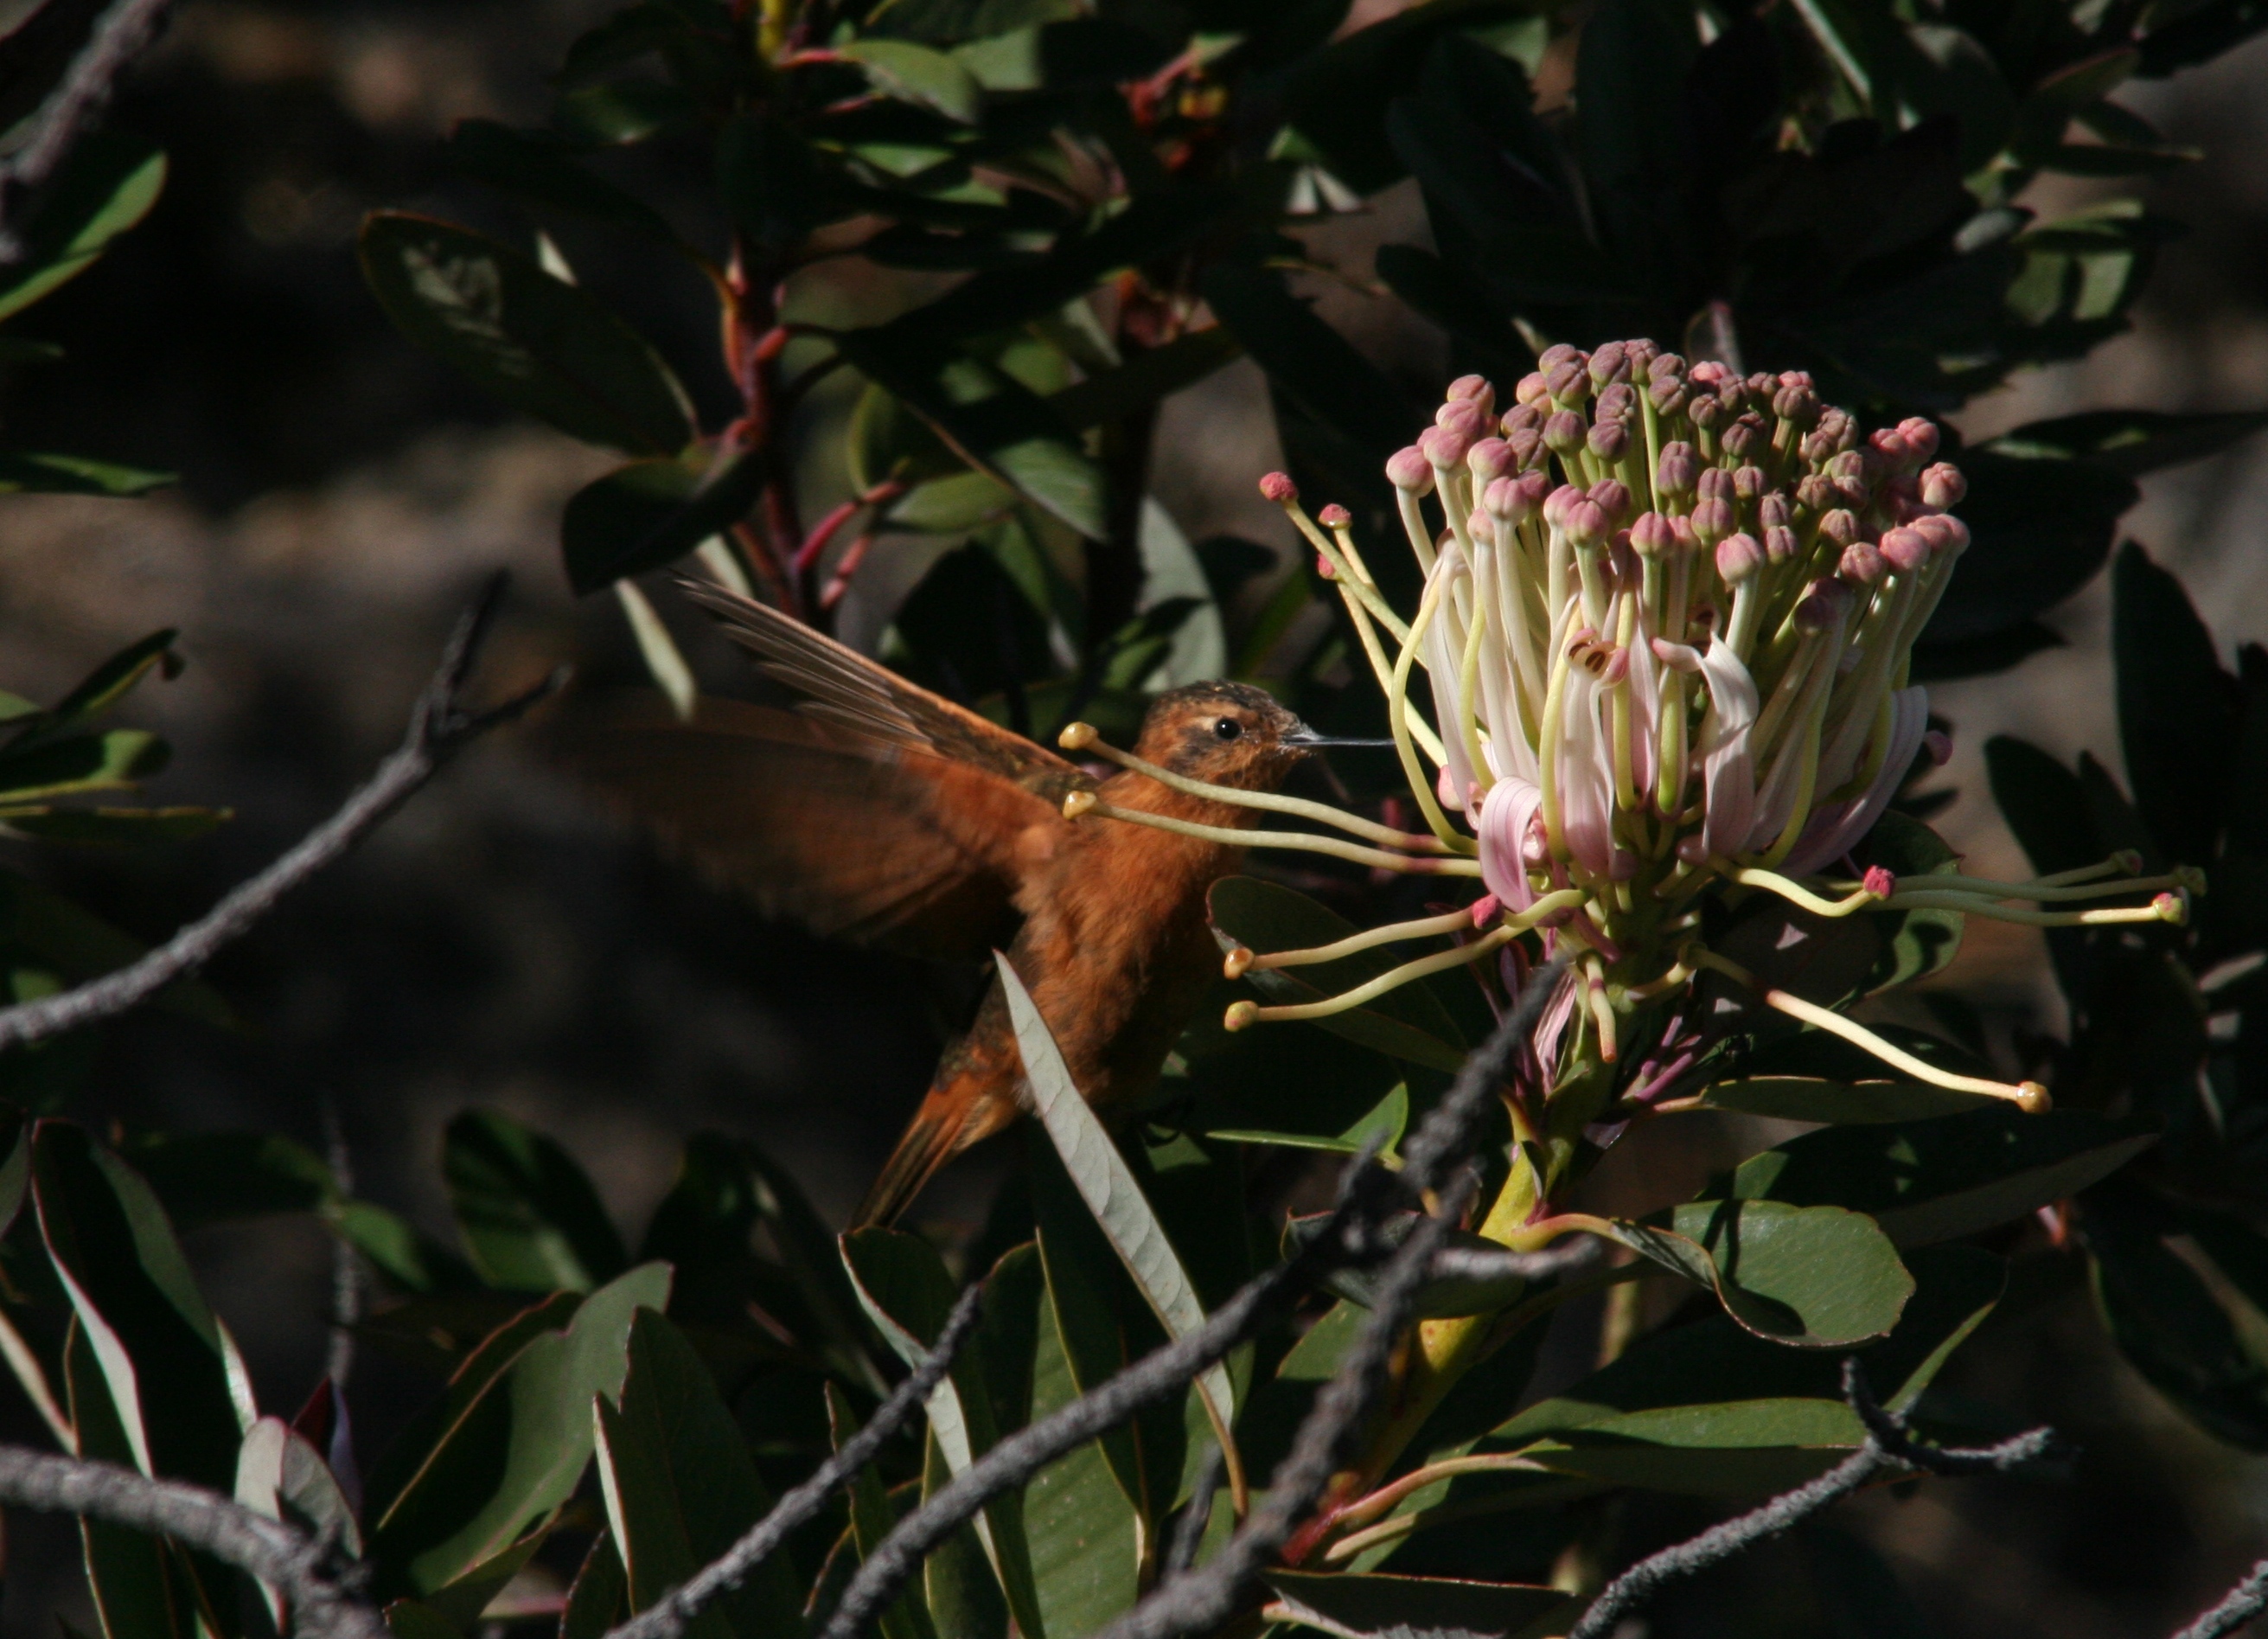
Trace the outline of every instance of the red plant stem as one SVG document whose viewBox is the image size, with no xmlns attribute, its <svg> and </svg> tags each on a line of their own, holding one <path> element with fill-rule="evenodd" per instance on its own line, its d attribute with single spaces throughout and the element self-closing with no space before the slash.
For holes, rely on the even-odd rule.
<svg viewBox="0 0 2268 1639">
<path fill-rule="evenodd" d="M 867 530 L 855 538 L 843 554 L 819 601 L 821 612 L 831 612 L 847 593 L 851 580 L 876 539 L 874 531 Z"/>
<path fill-rule="evenodd" d="M 895 480 L 884 480 L 858 497 L 847 499 L 830 510 L 812 529 L 794 556 L 791 568 L 799 580 L 810 574 L 815 568 L 820 557 L 836 533 L 862 509 L 884 506 L 903 492 L 905 485 Z"/>
</svg>

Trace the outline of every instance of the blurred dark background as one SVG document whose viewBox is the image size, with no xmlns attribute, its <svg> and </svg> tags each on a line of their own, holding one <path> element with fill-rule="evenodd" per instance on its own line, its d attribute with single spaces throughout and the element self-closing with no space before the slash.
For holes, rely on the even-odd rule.
<svg viewBox="0 0 2268 1639">
<path fill-rule="evenodd" d="M 38 853 L 36 867 L 139 935 L 161 938 L 326 815 L 389 746 L 452 619 L 488 569 L 517 571 L 512 611 L 490 664 L 498 690 L 569 658 L 598 686 L 637 675 L 614 604 L 569 597 L 554 547 L 559 506 L 600 463 L 563 437 L 501 414 L 388 326 L 356 274 L 352 234 L 366 208 L 440 203 L 475 222 L 495 208 L 443 182 L 436 144 L 460 116 L 535 117 L 546 65 L 604 8 L 578 0 L 271 4 L 193 0 L 129 83 L 113 118 L 167 148 L 172 178 L 153 217 L 19 328 L 68 349 L 67 365 L 7 367 L 0 402 L 11 438 L 180 472 L 181 484 L 145 501 L 0 498 L 0 686 L 42 698 L 149 629 L 179 625 L 191 669 L 136 697 L 128 720 L 166 734 L 177 754 L 155 797 L 233 807 L 231 825 L 166 854 Z M 846 1210 L 928 1078 L 939 1034 L 926 975 L 762 923 L 654 856 L 547 770 L 535 733 L 482 743 L 353 859 L 289 903 L 210 973 L 246 1022 L 234 1035 L 146 1014 L 114 1032 L 77 1115 L 180 1131 L 261 1126 L 321 1145 L 325 1105 L 335 1108 L 362 1191 L 446 1231 L 434 1168 L 443 1124 L 468 1104 L 497 1105 L 555 1133 L 583 1161 L 633 1235 L 670 1180 L 683 1136 L 703 1126 L 753 1136 L 793 1167 L 824 1212 Z M 2101 1340 L 2076 1259 L 2029 1259 L 2023 1282 L 1947 1377 L 1957 1392 L 2058 1425 L 2082 1451 L 2066 1473 L 1871 1495 L 1837 1517 L 1881 1547 L 1943 1635 L 2116 1636 L 2166 1632 L 2227 1584 L 2268 1542 L 2268 1466 L 2213 1443 L 2161 1405 Z M 1979 402 L 1962 418 L 1972 434 L 2112 401 L 2177 410 L 2268 404 L 2268 40 L 2129 99 L 2205 160 L 2156 183 L 2157 203 L 2192 228 L 2166 252 L 2134 332 L 2088 359 Z M 2056 616 L 2070 646 L 1938 698 L 1964 748 L 1943 779 L 1962 794 L 1942 823 L 1983 875 L 2021 868 L 1984 794 L 1974 749 L 2005 727 L 2058 751 L 2114 754 L 2100 587 Z M 2268 633 L 2268 448 L 2261 442 L 2154 481 L 2129 528 L 2190 582 L 2225 643 Z M 262 1404 L 291 1409 L 321 1371 L 332 1266 L 319 1229 L 284 1221 L 192 1237 L 210 1290 L 248 1355 Z M 1155 490 L 1189 536 L 1230 527 L 1290 550 L 1278 517 L 1250 491 L 1274 454 L 1256 376 L 1240 365 L 1170 404 Z M 657 339 L 697 395 L 720 390 L 705 303 L 571 240 L 570 257 Z M 57 1610 L 86 1618 L 65 1527 L 14 1519 L 0 1632 L 48 1639 Z M 1977 937 L 1949 977 L 2010 1024 L 2057 1025 L 2035 940 Z M 1747 1591 L 1801 1575 L 1815 1541 L 1756 1555 L 1655 1613 L 1655 1633 L 1758 1632 Z M 1329 314 L 1401 374 L 1436 375 L 1439 343 L 1390 305 L 1335 291 Z M 431 1384 L 365 1350 L 353 1402 L 371 1450 Z M 1413 203 L 1388 194 L 1373 211 L 1318 231 L 1329 255 L 1366 274 L 1371 245 L 1421 232 Z M 974 1163 L 930 1199 L 932 1216 L 973 1225 L 990 1174 Z M 1629 1548 L 1685 1533 L 1702 1520 L 1668 1510 L 1624 1521 Z M 0 1434 L 30 1436 L 26 1410 L 2 1389 Z M 1831 1612 L 1824 1633 L 1890 1634 Z"/>
</svg>

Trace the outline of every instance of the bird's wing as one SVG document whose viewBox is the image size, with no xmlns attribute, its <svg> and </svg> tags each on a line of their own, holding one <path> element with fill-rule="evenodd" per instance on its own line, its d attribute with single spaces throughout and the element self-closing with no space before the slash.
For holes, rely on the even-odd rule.
<svg viewBox="0 0 2268 1639">
<path fill-rule="evenodd" d="M 818 933 L 928 956 L 975 958 L 1012 938 L 1019 917 L 1013 898 L 1024 872 L 1069 829 L 1057 805 L 999 775 L 902 744 L 885 746 L 800 714 L 708 699 L 687 725 L 658 706 L 579 715 L 556 732 L 568 766 L 717 882 L 746 896 L 766 913 L 796 919 Z"/>
<path fill-rule="evenodd" d="M 1071 792 L 1093 788 L 1094 782 L 1070 762 L 1032 742 L 894 673 L 883 666 L 781 612 L 706 581 L 681 580 L 687 596 L 717 617 L 729 637 L 755 655 L 761 670 L 806 698 L 799 712 L 882 746 L 936 757 L 1010 783 L 1057 808 Z"/>
</svg>

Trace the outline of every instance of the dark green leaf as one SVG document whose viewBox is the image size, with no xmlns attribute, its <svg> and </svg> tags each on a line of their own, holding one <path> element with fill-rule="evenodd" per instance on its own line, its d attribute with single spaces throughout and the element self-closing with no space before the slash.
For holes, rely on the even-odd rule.
<svg viewBox="0 0 2268 1639">
<path fill-rule="evenodd" d="M 383 1608 L 387 1627 L 394 1639 L 464 1639 L 463 1632 L 458 1626 L 430 1605 L 409 1599 L 395 1599 Z"/>
<path fill-rule="evenodd" d="M 1982 448 L 1962 452 L 1958 461 L 1970 484 L 1970 493 L 1958 511 L 1974 536 L 1924 635 L 1929 645 L 1949 645 L 1998 633 L 2051 607 L 2092 579 L 2108 557 L 2117 520 L 2139 494 L 2131 479 L 2090 462 L 2047 459 L 2027 459 Z"/>
<path fill-rule="evenodd" d="M 2078 779 L 2053 757 L 2029 742 L 2008 735 L 1996 735 L 1987 742 L 1984 751 L 1989 779 L 1995 801 L 2036 873 L 2050 875 L 2101 862 L 2110 850 L 2098 840 L 2088 816 L 2086 797 Z"/>
<path fill-rule="evenodd" d="M 52 1120 L 40 1122 L 33 1138 L 33 1192 L 42 1237 L 57 1269 L 66 1274 L 77 1322 L 89 1336 L 127 1441 L 143 1471 L 227 1491 L 232 1488 L 242 1432 L 254 1417 L 248 1379 L 234 1345 L 205 1302 L 156 1196 L 140 1177 L 71 1123 Z"/>
<path fill-rule="evenodd" d="M 136 497 L 177 481 L 173 473 L 137 469 L 75 455 L 24 451 L 0 451 L 0 493 L 25 492 L 89 494 L 118 497 Z"/>
<path fill-rule="evenodd" d="M 620 1274 L 628 1261 L 619 1237 L 585 1174 L 556 1142 L 497 1111 L 468 1111 L 450 1122 L 442 1164 L 455 1213 L 473 1262 L 493 1284 L 526 1290 L 590 1290 Z"/>
<path fill-rule="evenodd" d="M 975 77 L 960 61 L 946 53 L 907 41 L 868 38 L 851 41 L 837 48 L 841 55 L 862 67 L 878 90 L 927 106 L 962 124 L 974 124 L 983 116 L 983 92 Z"/>
<path fill-rule="evenodd" d="M 170 753 L 154 735 L 137 729 L 115 729 L 95 735 L 42 739 L 25 748 L 0 752 L 0 801 L 26 804 L 50 797 L 125 788 L 163 767 Z"/>
<path fill-rule="evenodd" d="M 104 1639 L 198 1639 L 199 1629 L 190 1611 L 195 1593 L 182 1587 L 178 1562 L 160 1540 L 122 1526 L 81 1517 L 79 1533 L 88 1586 Z M 67 1408 L 80 1457 L 133 1469 L 140 1455 L 128 1435 L 87 1332 L 74 1324 L 65 1337 L 62 1362 Z"/>
<path fill-rule="evenodd" d="M 1600 240 L 1622 266 L 1641 273 L 1657 290 L 1675 288 L 1689 255 L 1684 183 L 1693 158 L 1683 100 L 1670 91 L 1683 85 L 1699 49 L 1691 12 L 1659 0 L 1608 0 L 1581 32 L 1576 71 L 1577 147 Z"/>
<path fill-rule="evenodd" d="M 1757 1335 L 1805 1347 L 1839 1347 L 1887 1334 L 1896 1324 L 1915 1285 L 1881 1229 L 1866 1214 L 1830 1205 L 1793 1207 L 1780 1201 L 1750 1197 L 1685 1203 L 1654 1222 L 1616 1224 L 1614 1237 L 1672 1271 L 1715 1289 L 1729 1314 Z"/>
<path fill-rule="evenodd" d="M 1556 1588 L 1379 1574 L 1323 1573 L 1272 1569 L 1261 1578 L 1277 1597 L 1278 1619 L 1349 1639 L 1511 1639 L 1550 1628 L 1575 1602 L 1573 1597 Z"/>
<path fill-rule="evenodd" d="M 482 1286 L 470 1266 L 455 1253 L 390 1211 L 366 1201 L 347 1201 L 339 1206 L 335 1231 L 395 1284 L 410 1292 L 468 1291 Z"/>
<path fill-rule="evenodd" d="M 142 138 L 107 130 L 81 138 L 43 196 L 36 197 L 30 218 L 18 231 L 23 253 L 19 260 L 0 268 L 0 321 L 26 307 L 88 268 L 114 238 L 135 225 L 154 204 L 167 175 L 166 156 Z"/>
<path fill-rule="evenodd" d="M 839 189 L 822 171 L 817 153 L 805 138 L 777 119 L 746 114 L 726 125 L 718 141 L 716 166 L 718 189 L 736 224 L 760 243 L 775 248 L 789 246 L 822 222 L 846 212 Z"/>
<path fill-rule="evenodd" d="M 1872 919 L 1886 948 L 1864 983 L 1869 995 L 1907 985 L 1943 969 L 1957 956 L 1965 926 L 1961 912 L 1940 910 L 1915 910 Z M 1882 814 L 1855 853 L 1862 866 L 1884 867 L 1918 891 L 1927 891 L 1931 875 L 1959 875 L 1961 856 L 1923 822 L 1893 809 Z"/>
<path fill-rule="evenodd" d="M 92 845 L 144 846 L 192 839 L 208 834 L 233 816 L 231 810 L 193 808 L 99 808 L 88 809 L 57 808 L 43 805 L 20 809 L 0 807 L 0 824 L 10 831 L 47 842 Z"/>
<path fill-rule="evenodd" d="M 633 462 L 585 484 L 567 503 L 561 522 L 562 551 L 571 586 L 578 594 L 597 591 L 618 580 L 666 566 L 743 518 L 765 483 L 762 461 L 750 452 L 718 462 L 656 457 Z"/>
<path fill-rule="evenodd" d="M 1215 934 L 1262 954 L 1329 944 L 1358 931 L 1335 913 L 1295 890 L 1251 878 L 1232 877 L 1215 882 L 1207 898 Z M 1324 1029 L 1387 1055 L 1454 1074 L 1462 1062 L 1464 1037 L 1429 984 L 1421 981 L 1399 987 L 1366 1006 L 1316 1021 Z M 1367 981 L 1408 957 L 1390 951 L 1373 951 L 1307 968 L 1258 971 L 1248 977 L 1272 1000 L 1305 1002 L 1320 999 Z"/>
<path fill-rule="evenodd" d="M 858 1559 L 863 1562 L 897 1524 L 898 1512 L 872 1465 L 861 1469 L 852 1482 L 849 1499 L 850 1534 Z M 910 1584 L 892 1605 L 881 1613 L 876 1625 L 884 1639 L 939 1639 L 921 1591 Z M 833 1447 L 838 1453 L 860 1425 L 837 1386 L 828 1382 L 825 1390 Z"/>
<path fill-rule="evenodd" d="M 1162 399 L 1197 383 L 1242 355 L 1241 344 L 1226 327 L 1217 325 L 1186 334 L 1162 346 L 1136 352 L 1119 366 L 1050 394 L 1048 405 L 1074 432 L 1114 422 L 1130 413 L 1145 410 Z"/>
<path fill-rule="evenodd" d="M 2003 1223 L 2078 1192 L 2108 1176 L 2155 1141 L 2154 1135 L 2081 1111 L 2058 1111 L 2027 1116 L 2004 1103 L 1998 1108 L 1911 1124 L 1833 1127 L 1799 1137 L 1745 1162 L 1729 1178 L 1729 1192 L 1737 1199 L 1778 1200 L 1803 1205 L 1838 1203 L 1871 1214 L 1900 1248 L 1931 1244 Z"/>
<path fill-rule="evenodd" d="M 177 676 L 184 664 L 172 648 L 179 632 L 166 628 L 143 638 L 103 661 L 56 705 L 19 727 L 16 744 L 34 737 L 52 735 L 102 715 L 136 688 L 154 668 L 168 678 Z"/>
<path fill-rule="evenodd" d="M 598 1402 L 599 1449 L 610 1532 L 626 1564 L 629 1602 L 633 1612 L 645 1610 L 728 1549 L 772 1505 L 737 1425 L 718 1396 L 708 1370 L 675 1327 L 659 1314 L 645 1310 L 631 1322 L 628 1368 L 617 1403 Z M 688 1631 L 706 1639 L 770 1639 L 804 1633 L 799 1591 L 786 1559 L 775 1554 L 726 1598 L 708 1607 Z"/>
<path fill-rule="evenodd" d="M 1219 262 L 1204 275 L 1202 292 L 1218 316 L 1275 383 L 1321 424 L 1355 447 L 1381 460 L 1406 442 L 1418 423 L 1399 389 L 1334 329 L 1288 291 L 1279 272 L 1236 262 Z"/>
<path fill-rule="evenodd" d="M 1534 367 L 1534 355 L 1498 303 L 1469 284 L 1459 269 L 1428 252 L 1413 246 L 1387 245 L 1377 250 L 1375 273 L 1410 309 L 1447 330 L 1456 343 L 1473 351 L 1477 363 L 1501 380 L 1516 380 Z"/>
<path fill-rule="evenodd" d="M 2122 748 L 2136 807 L 2163 853 L 2175 860 L 2195 863 L 2213 859 L 2228 805 L 2237 726 L 2235 683 L 2220 668 L 2213 640 L 2178 580 L 2130 542 L 2119 553 L 2113 572 L 2112 642 Z"/>
<path fill-rule="evenodd" d="M 558 1639 L 600 1639 L 629 1614 L 627 1576 L 609 1531 L 602 1530 L 593 1541 L 569 1591 L 567 1604 L 562 1616 Z"/>
<path fill-rule="evenodd" d="M 1097 1633 L 1133 1604 L 1137 1593 L 1140 1545 L 1139 1521 L 1115 1480 L 1098 1444 L 1090 1443 L 1052 1464 L 1026 1487 L 1023 1502 L 1029 1547 L 1045 1627 L 1051 1635 L 1076 1635 Z M 1079 1392 L 1062 1343 L 1063 1325 L 1042 1287 L 1036 1294 L 1039 1304 L 1031 1377 L 1030 1420 L 1035 1422 L 1069 1404 Z"/>
<path fill-rule="evenodd" d="M 464 175 L 551 208 L 612 223 L 666 243 L 676 243 L 675 233 L 652 208 L 576 163 L 571 144 L 548 133 L 519 131 L 489 119 L 460 120 L 443 148 L 448 162 Z"/>
<path fill-rule="evenodd" d="M 335 1206 L 339 1197 L 331 1172 L 321 1159 L 298 1143 L 278 1133 L 245 1131 L 184 1134 L 147 1134 L 125 1148 L 128 1157 L 151 1185 L 176 1228 L 183 1230 L 273 1213 L 320 1212 Z"/>
<path fill-rule="evenodd" d="M 148 948 L 140 941 L 107 924 L 63 897 L 19 876 L 0 871 L 0 931 L 71 981 L 83 982 L 126 965 L 142 956 Z M 201 980 L 180 980 L 159 993 L 156 1004 L 176 1015 L 219 1028 L 234 1028 L 237 1016 L 221 996 Z"/>
<path fill-rule="evenodd" d="M 410 1446 L 399 1488 L 372 1473 L 371 1549 L 379 1594 L 406 1591 L 427 1598 L 519 1547 L 572 1494 L 590 1458 L 593 1443 L 592 1396 L 618 1398 L 628 1363 L 629 1334 L 637 1309 L 666 1310 L 671 1276 L 666 1266 L 646 1264 L 581 1300 L 563 1330 L 555 1329 L 571 1299 L 548 1301 L 514 1323 L 461 1368 L 440 1406 L 404 1435 Z"/>
<path fill-rule="evenodd" d="M 2018 455 L 2085 460 L 2132 477 L 2218 454 L 2268 425 L 2268 411 L 2183 414 L 2136 410 L 2089 411 L 2024 425 L 1996 438 L 1982 447 Z"/>
<path fill-rule="evenodd" d="M 626 145 L 689 129 L 697 122 L 698 110 L 689 96 L 677 86 L 645 79 L 625 79 L 576 85 L 562 92 L 553 107 L 553 126 L 572 141 L 601 145 Z"/>
<path fill-rule="evenodd" d="M 674 455 L 694 437 L 692 414 L 686 393 L 652 348 L 613 312 L 585 292 L 552 277 L 529 258 L 504 245 L 453 225 L 405 213 L 375 212 L 364 224 L 359 253 L 365 279 L 389 317 L 410 339 L 444 359 L 501 401 L 585 440 L 638 455 Z"/>
<path fill-rule="evenodd" d="M 1986 1107 L 1994 1101 L 1987 1095 L 1962 1093 L 1925 1082 L 1881 1080 L 1847 1082 L 1799 1076 L 1750 1076 L 1709 1084 L 1698 1096 L 1701 1107 L 1728 1110 L 1771 1119 L 1831 1124 L 1881 1124 L 1918 1120 Z"/>
<path fill-rule="evenodd" d="M 857 369 L 895 396 L 968 465 L 1010 486 L 1085 535 L 1100 536 L 1105 528 L 1102 476 L 1046 402 L 1017 380 L 975 356 L 896 326 L 840 334 L 836 343 Z"/>
</svg>

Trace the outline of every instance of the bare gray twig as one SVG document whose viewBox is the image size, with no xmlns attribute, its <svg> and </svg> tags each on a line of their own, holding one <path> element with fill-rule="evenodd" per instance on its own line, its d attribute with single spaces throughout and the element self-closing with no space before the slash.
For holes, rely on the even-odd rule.
<svg viewBox="0 0 2268 1639">
<path fill-rule="evenodd" d="M 2174 1639 L 2225 1639 L 2268 1610 L 2268 1559 L 2256 1564 L 2223 1599 L 2176 1635 Z"/>
<path fill-rule="evenodd" d="M 1571 1237 L 1565 1244 L 1539 1252 L 1487 1251 L 1477 1248 L 1447 1247 L 1435 1252 L 1428 1274 L 1432 1279 L 1454 1278 L 1476 1281 L 1495 1281 L 1513 1278 L 1532 1281 L 1565 1275 L 1585 1268 L 1604 1257 L 1606 1243 L 1587 1234 Z"/>
<path fill-rule="evenodd" d="M 225 946 L 248 931 L 289 892 L 346 853 L 429 781 L 451 754 L 495 727 L 513 720 L 563 685 L 568 673 L 563 668 L 538 685 L 485 712 L 467 712 L 459 698 L 501 604 L 509 578 L 501 572 L 491 578 L 449 639 L 438 670 L 416 700 L 404 742 L 339 810 L 263 871 L 230 892 L 208 915 L 125 968 L 55 995 L 0 1009 L 0 1049 L 59 1034 L 126 1012 L 173 982 L 196 971 Z"/>
<path fill-rule="evenodd" d="M 962 1293 L 922 1364 L 890 1392 L 866 1423 L 807 1480 L 789 1492 L 725 1554 L 644 1613 L 611 1631 L 605 1639 L 676 1639 L 706 1606 L 736 1590 L 795 1530 L 817 1513 L 834 1493 L 874 1458 L 884 1443 L 918 1414 L 975 1327 L 982 1310 L 982 1285 L 971 1285 Z"/>
<path fill-rule="evenodd" d="M 24 248 L 8 219 L 18 197 L 48 180 L 85 125 L 108 101 L 118 77 L 150 43 L 173 0 L 117 0 L 97 20 L 87 41 L 36 113 L 31 137 L 0 165 L 0 265 L 20 261 Z"/>
<path fill-rule="evenodd" d="M 351 1584 L 350 1575 L 321 1547 L 285 1525 L 202 1488 L 145 1476 L 117 1466 L 0 1445 L 0 1501 L 38 1510 L 83 1516 L 166 1537 L 212 1555 L 276 1587 L 290 1602 L 295 1632 L 318 1639 L 388 1639 L 386 1626 Z"/>
<path fill-rule="evenodd" d="M 1606 1639 L 1631 1613 L 1669 1583 L 1695 1575 L 1787 1530 L 1887 1472 L 1918 1470 L 1948 1475 L 2010 1471 L 2046 1455 L 2055 1440 L 2051 1430 L 2042 1428 L 1988 1448 L 1970 1450 L 1925 1446 L 1915 1443 L 1904 1420 L 1880 1406 L 1855 1356 L 1845 1362 L 1845 1396 L 1868 1430 L 1867 1441 L 1852 1455 L 1820 1478 L 1637 1563 L 1609 1584 L 1567 1635 L 1567 1639 Z"/>
</svg>

